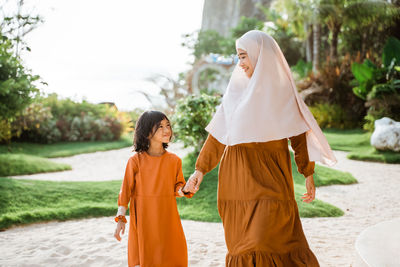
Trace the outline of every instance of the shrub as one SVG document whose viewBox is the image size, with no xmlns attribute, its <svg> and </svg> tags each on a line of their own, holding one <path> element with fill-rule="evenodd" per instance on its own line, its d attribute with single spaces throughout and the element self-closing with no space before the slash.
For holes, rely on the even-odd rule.
<svg viewBox="0 0 400 267">
<path fill-rule="evenodd" d="M 396 120 L 400 120 L 400 42 L 397 38 L 390 37 L 386 43 L 383 50 L 382 59 L 383 64 L 379 67 L 367 58 L 362 64 L 356 63 L 352 63 L 351 70 L 355 78 L 353 81 L 353 93 L 365 101 L 365 104 L 368 109 L 368 113 L 365 119 L 364 129 L 372 131 L 375 120 L 386 116 Z"/>
<path fill-rule="evenodd" d="M 176 110 L 172 118 L 174 132 L 177 139 L 183 142 L 185 147 L 193 146 L 195 148 L 195 152 L 199 152 L 203 143 L 206 139 L 208 134 L 205 128 L 210 121 L 216 109 L 216 107 L 220 102 L 220 97 L 203 94 L 199 96 L 190 96 L 180 100 L 176 106 Z"/>
<path fill-rule="evenodd" d="M 354 123 L 348 120 L 345 112 L 340 106 L 336 104 L 321 103 L 310 107 L 309 108 L 321 128 L 334 128 L 341 129 L 352 128 L 355 126 Z"/>
<path fill-rule="evenodd" d="M 116 140 L 120 138 L 122 134 L 129 126 L 129 115 L 114 108 L 106 105 L 98 104 L 93 104 L 86 101 L 76 102 L 70 99 L 59 99 L 56 94 L 52 94 L 45 98 L 43 97 L 39 98 L 22 112 L 12 124 L 12 128 L 15 133 L 16 139 L 30 142 L 51 143 L 62 141 L 91 141 L 100 140 L 104 141 L 111 140 Z"/>
</svg>

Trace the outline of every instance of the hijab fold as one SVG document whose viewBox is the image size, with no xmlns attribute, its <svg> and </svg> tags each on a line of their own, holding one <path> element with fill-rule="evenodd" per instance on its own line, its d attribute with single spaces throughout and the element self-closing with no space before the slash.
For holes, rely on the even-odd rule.
<svg viewBox="0 0 400 267">
<path fill-rule="evenodd" d="M 310 111 L 298 93 L 288 64 L 278 45 L 272 37 L 261 31 L 249 31 L 236 41 L 236 48 L 245 50 L 255 71 L 249 79 L 238 63 L 234 69 L 221 103 L 206 130 L 220 142 L 226 145 L 234 145 L 242 143 L 264 142 L 292 137 L 306 132 L 308 153 L 310 161 L 318 161 L 330 166 L 337 162 L 326 139 Z"/>
</svg>

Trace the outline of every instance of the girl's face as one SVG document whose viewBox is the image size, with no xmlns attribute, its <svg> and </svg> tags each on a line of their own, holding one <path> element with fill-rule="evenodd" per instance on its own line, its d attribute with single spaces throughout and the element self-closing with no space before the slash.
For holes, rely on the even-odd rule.
<svg viewBox="0 0 400 267">
<path fill-rule="evenodd" d="M 152 141 L 164 143 L 168 143 L 170 142 L 171 134 L 172 133 L 170 124 L 168 120 L 164 118 L 160 123 L 159 127 L 154 129 L 153 135 L 151 136 L 150 137 L 150 141 Z"/>
<path fill-rule="evenodd" d="M 240 49 L 237 49 L 238 56 L 240 63 L 239 65 L 243 70 L 248 78 L 250 78 L 252 75 L 254 71 L 254 69 L 251 63 L 247 53 L 245 50 L 238 48 Z"/>
</svg>

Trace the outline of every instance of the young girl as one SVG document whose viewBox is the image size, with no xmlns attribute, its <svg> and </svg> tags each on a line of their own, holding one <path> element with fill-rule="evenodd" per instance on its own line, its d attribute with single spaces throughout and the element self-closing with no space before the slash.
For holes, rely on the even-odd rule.
<svg viewBox="0 0 400 267">
<path fill-rule="evenodd" d="M 172 132 L 169 120 L 163 113 L 156 111 L 147 111 L 141 115 L 136 125 L 134 140 L 134 148 L 136 152 L 128 161 L 118 200 L 118 212 L 115 219 L 118 223 L 114 235 L 117 240 L 121 241 L 120 232 L 124 235 L 126 221 L 125 214 L 129 202 L 130 218 L 128 246 L 128 264 L 133 267 L 162 266 L 187 267 L 188 262 L 186 241 L 177 208 L 175 196 L 193 197 L 191 193 L 184 193 L 182 190 L 185 185 L 185 181 L 183 176 L 181 159 L 175 154 L 165 151 L 172 136 Z"/>
</svg>

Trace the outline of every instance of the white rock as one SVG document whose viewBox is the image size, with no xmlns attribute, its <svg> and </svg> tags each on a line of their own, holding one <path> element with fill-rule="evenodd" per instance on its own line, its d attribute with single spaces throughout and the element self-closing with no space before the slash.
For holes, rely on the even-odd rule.
<svg viewBox="0 0 400 267">
<path fill-rule="evenodd" d="M 397 122 L 387 117 L 383 118 L 375 121 L 375 129 L 371 137 L 371 145 L 380 150 L 391 150 L 396 152 L 400 152 L 400 122 Z"/>
</svg>

